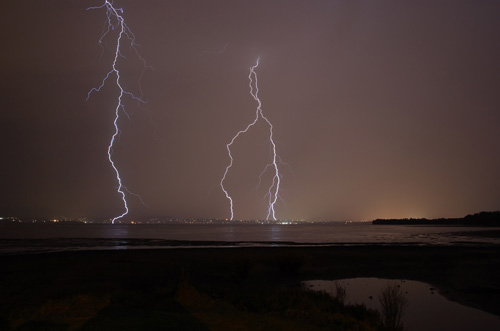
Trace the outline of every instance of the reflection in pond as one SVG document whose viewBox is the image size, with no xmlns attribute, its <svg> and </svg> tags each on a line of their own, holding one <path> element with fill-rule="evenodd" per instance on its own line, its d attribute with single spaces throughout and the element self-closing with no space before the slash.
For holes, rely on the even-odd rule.
<svg viewBox="0 0 500 331">
<path fill-rule="evenodd" d="M 346 303 L 363 303 L 369 308 L 381 311 L 381 306 L 378 299 L 381 292 L 389 285 L 399 286 L 408 299 L 409 305 L 402 318 L 405 330 L 500 330 L 500 317 L 450 301 L 440 294 L 430 285 L 422 282 L 407 280 L 393 280 L 374 278 L 354 278 L 334 281 L 318 280 L 304 281 L 302 285 L 312 290 L 325 291 L 335 296 L 336 290 L 336 284 L 346 289 Z"/>
</svg>

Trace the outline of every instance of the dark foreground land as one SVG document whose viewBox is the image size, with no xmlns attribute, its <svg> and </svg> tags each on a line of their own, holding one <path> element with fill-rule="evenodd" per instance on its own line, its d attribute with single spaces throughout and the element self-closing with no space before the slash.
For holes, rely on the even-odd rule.
<svg viewBox="0 0 500 331">
<path fill-rule="evenodd" d="M 444 295 L 452 300 L 493 313 L 500 316 L 500 247 L 432 247 L 364 246 L 360 247 L 309 247 L 227 248 L 209 248 L 114 251 L 92 251 L 10 256 L 0 256 L 0 329 L 38 330 L 245 330 L 357 329 L 362 330 L 382 329 L 377 314 L 357 306 L 346 307 L 321 295 L 300 291 L 297 286 L 300 280 L 370 277 L 419 280 L 430 283 Z"/>
</svg>

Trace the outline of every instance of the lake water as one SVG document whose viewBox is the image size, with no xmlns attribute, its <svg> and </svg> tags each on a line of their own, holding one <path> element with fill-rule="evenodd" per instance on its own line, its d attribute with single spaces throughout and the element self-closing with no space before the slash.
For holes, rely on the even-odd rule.
<svg viewBox="0 0 500 331">
<path fill-rule="evenodd" d="M 381 311 L 381 306 L 378 300 L 378 296 L 383 289 L 390 284 L 398 285 L 408 300 L 409 305 L 403 316 L 403 323 L 406 330 L 425 330 L 429 331 L 454 330 L 500 330 L 500 317 L 448 300 L 429 284 L 410 280 L 393 280 L 374 278 L 355 278 L 351 279 L 343 279 L 335 281 L 315 280 L 303 282 L 304 287 L 317 291 L 324 291 L 334 295 L 336 282 L 346 289 L 347 296 L 346 303 L 357 304 L 364 304 L 369 308 Z"/>
<path fill-rule="evenodd" d="M 467 245 L 500 245 L 499 235 L 484 235 L 484 233 L 499 233 L 500 229 L 476 227 L 405 226 L 383 225 L 373 225 L 369 223 L 342 223 L 295 225 L 225 224 L 221 225 L 207 224 L 190 224 L 168 225 L 162 224 L 148 225 L 114 224 L 52 223 L 9 223 L 0 225 L 0 254 L 13 254 L 31 252 L 43 252 L 68 250 L 157 248 L 223 246 L 237 247 L 244 246 L 335 245 L 343 246 L 350 245 L 430 245 L 434 246 Z"/>
</svg>

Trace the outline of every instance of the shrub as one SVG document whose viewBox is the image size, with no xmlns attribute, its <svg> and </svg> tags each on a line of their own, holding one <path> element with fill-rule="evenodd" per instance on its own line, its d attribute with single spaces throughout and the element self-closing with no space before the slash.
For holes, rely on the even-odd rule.
<svg viewBox="0 0 500 331">
<path fill-rule="evenodd" d="M 388 330 L 404 330 L 402 319 L 403 315 L 409 304 L 407 298 L 403 292 L 400 287 L 395 284 L 388 284 L 387 287 L 382 290 L 378 298 L 379 302 L 380 302 L 382 311 L 381 311 L 383 326 Z"/>
</svg>

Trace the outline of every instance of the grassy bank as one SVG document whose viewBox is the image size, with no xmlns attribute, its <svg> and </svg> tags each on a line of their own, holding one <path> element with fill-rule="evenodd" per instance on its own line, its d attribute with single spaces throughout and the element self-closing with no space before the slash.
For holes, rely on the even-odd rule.
<svg viewBox="0 0 500 331">
<path fill-rule="evenodd" d="M 435 285 L 446 297 L 500 315 L 498 270 L 500 270 L 500 258 L 498 248 L 408 247 L 374 247 L 257 248 L 228 248 L 74 252 L 0 257 L 3 271 L 0 276 L 0 324 L 4 328 L 61 330 L 70 329 L 106 330 L 169 329 L 235 329 L 248 330 L 277 328 L 282 329 L 377 329 L 380 322 L 375 313 L 360 307 L 346 306 L 325 295 L 301 290 L 296 287 L 299 281 L 311 279 L 335 279 L 355 277 L 374 277 L 421 280 Z"/>
</svg>

